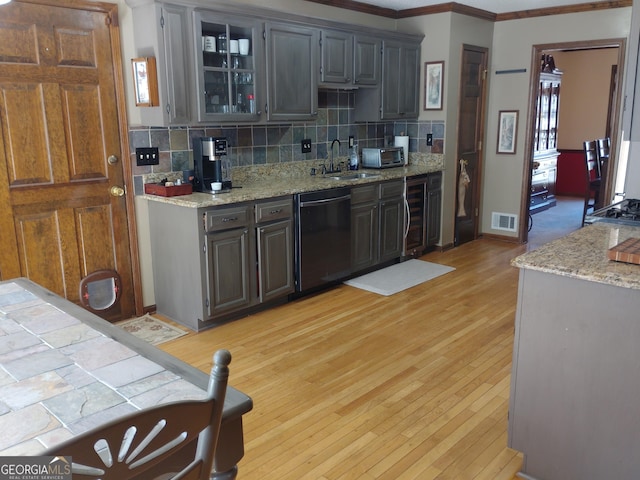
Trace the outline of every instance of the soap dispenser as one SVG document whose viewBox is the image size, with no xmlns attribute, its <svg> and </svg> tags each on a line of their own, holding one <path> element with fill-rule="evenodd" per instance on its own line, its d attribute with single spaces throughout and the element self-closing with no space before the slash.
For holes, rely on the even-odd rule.
<svg viewBox="0 0 640 480">
<path fill-rule="evenodd" d="M 349 164 L 349 169 L 352 170 L 357 170 L 359 167 L 359 162 L 358 149 L 357 144 L 354 144 L 351 150 Z"/>
</svg>

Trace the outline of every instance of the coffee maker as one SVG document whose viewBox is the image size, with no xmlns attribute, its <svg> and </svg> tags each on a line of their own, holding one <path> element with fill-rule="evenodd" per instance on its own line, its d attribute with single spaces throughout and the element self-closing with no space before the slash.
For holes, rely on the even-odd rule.
<svg viewBox="0 0 640 480">
<path fill-rule="evenodd" d="M 204 137 L 195 139 L 194 140 L 193 150 L 195 175 L 194 182 L 194 190 L 213 193 L 213 183 L 222 183 L 222 189 L 214 191 L 217 193 L 230 191 L 232 187 L 231 176 L 231 162 L 227 155 L 227 139 L 224 137 Z"/>
</svg>

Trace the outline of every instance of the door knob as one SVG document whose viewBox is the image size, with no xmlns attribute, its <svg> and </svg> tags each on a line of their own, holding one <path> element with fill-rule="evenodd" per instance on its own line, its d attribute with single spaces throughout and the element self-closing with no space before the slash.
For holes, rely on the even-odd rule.
<svg viewBox="0 0 640 480">
<path fill-rule="evenodd" d="M 117 164 L 118 162 L 118 157 L 115 155 L 110 155 L 107 160 L 108 164 L 113 165 Z"/>
<path fill-rule="evenodd" d="M 121 187 L 119 186 L 112 186 L 110 190 L 110 194 L 115 197 L 121 197 L 125 194 L 125 190 Z"/>
</svg>

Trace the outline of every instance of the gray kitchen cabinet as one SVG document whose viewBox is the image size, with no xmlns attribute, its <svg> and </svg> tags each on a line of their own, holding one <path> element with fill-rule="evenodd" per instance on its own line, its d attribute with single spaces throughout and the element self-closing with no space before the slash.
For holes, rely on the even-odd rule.
<svg viewBox="0 0 640 480">
<path fill-rule="evenodd" d="M 397 258 L 401 256 L 403 248 L 403 237 L 404 201 L 403 194 L 404 186 L 402 180 L 397 181 L 391 181 L 380 184 L 379 219 L 379 227 L 380 231 L 379 242 L 379 263 L 383 263 Z"/>
<path fill-rule="evenodd" d="M 207 237 L 207 275 L 209 298 L 207 304 L 209 317 L 213 317 L 218 314 L 245 308 L 251 306 L 250 243 L 249 226 L 242 227 L 211 234 Z M 238 213 L 230 209 L 227 218 L 231 218 Z"/>
<path fill-rule="evenodd" d="M 419 114 L 420 47 L 421 45 L 386 39 L 382 43 L 382 73 L 381 84 L 378 89 L 362 89 L 357 92 L 356 99 L 355 117 L 356 121 L 389 120 L 417 118 Z"/>
<path fill-rule="evenodd" d="M 148 202 L 156 306 L 157 312 L 196 331 L 202 330 L 218 322 L 236 317 L 267 302 L 281 298 L 294 291 L 293 204 L 291 196 L 276 199 L 218 207 L 189 208 L 162 202 Z"/>
<path fill-rule="evenodd" d="M 225 121 L 259 121 L 264 100 L 262 92 L 264 83 L 263 73 L 264 43 L 262 22 L 251 18 L 230 16 L 208 11 L 196 11 L 194 15 L 195 51 L 196 72 L 198 122 Z M 248 51 L 240 50 L 240 42 L 248 47 Z M 230 48 L 233 41 L 234 48 Z"/>
<path fill-rule="evenodd" d="M 353 64 L 353 84 L 361 86 L 377 86 L 380 82 L 380 75 L 382 56 L 382 44 L 379 38 L 370 37 L 362 35 L 354 35 Z"/>
<path fill-rule="evenodd" d="M 317 117 L 318 57 L 317 49 L 319 34 L 318 29 L 294 24 L 266 22 L 266 31 L 267 111 L 267 120 L 311 120 Z"/>
<path fill-rule="evenodd" d="M 426 241 L 427 246 L 433 246 L 437 244 L 440 238 L 441 218 L 442 192 L 442 172 L 434 173 L 428 175 L 427 184 L 427 190 Z"/>
<path fill-rule="evenodd" d="M 404 187 L 402 180 L 386 182 L 355 187 L 351 189 L 352 201 L 351 213 L 352 229 L 351 245 L 352 251 L 352 273 L 356 273 L 400 257 L 403 249 L 403 214 L 404 210 L 403 191 Z"/>
<path fill-rule="evenodd" d="M 330 30 L 320 30 L 320 85 L 333 86 L 374 86 L 379 85 L 382 54 L 381 40 L 374 38 L 344 31 Z"/>
<path fill-rule="evenodd" d="M 352 83 L 353 77 L 353 35 L 346 32 L 330 30 L 320 30 L 320 84 L 348 84 Z"/>
<path fill-rule="evenodd" d="M 156 57 L 159 100 L 159 105 L 140 109 L 141 118 L 143 125 L 162 126 L 190 124 L 193 106 L 193 74 L 195 70 L 192 59 L 191 35 L 191 19 L 192 9 L 184 6 L 161 3 L 149 3 L 131 6 L 134 25 L 134 40 L 136 47 L 136 55 L 140 57 Z"/>
<path fill-rule="evenodd" d="M 284 296 L 295 291 L 293 237 L 293 203 L 291 197 L 270 201 L 260 202 L 255 205 L 256 217 L 256 235 L 258 275 L 259 280 L 258 291 L 259 302 L 264 302 Z"/>
<path fill-rule="evenodd" d="M 378 239 L 379 235 L 378 220 L 378 203 L 379 199 L 378 188 L 378 184 L 371 184 L 352 188 L 351 193 L 351 241 L 352 263 L 352 271 L 356 272 L 364 270 L 375 265 L 378 260 Z"/>
</svg>

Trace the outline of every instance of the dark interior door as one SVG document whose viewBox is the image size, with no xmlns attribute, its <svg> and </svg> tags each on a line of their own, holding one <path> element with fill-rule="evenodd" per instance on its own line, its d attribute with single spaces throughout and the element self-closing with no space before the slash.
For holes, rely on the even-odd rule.
<svg viewBox="0 0 640 480">
<path fill-rule="evenodd" d="M 456 186 L 455 233 L 455 246 L 468 242 L 477 238 L 479 229 L 479 214 L 482 156 L 482 140 L 484 132 L 484 116 L 485 82 L 488 52 L 487 48 L 464 45 L 463 50 L 460 89 L 457 150 L 458 154 Z"/>
</svg>

